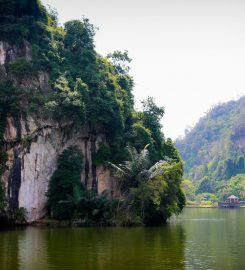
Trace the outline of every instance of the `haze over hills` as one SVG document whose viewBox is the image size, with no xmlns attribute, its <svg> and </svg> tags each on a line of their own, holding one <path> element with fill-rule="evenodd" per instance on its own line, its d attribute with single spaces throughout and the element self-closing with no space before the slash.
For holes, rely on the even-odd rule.
<svg viewBox="0 0 245 270">
<path fill-rule="evenodd" d="M 236 101 L 230 101 L 226 103 L 220 104 L 211 109 L 205 116 L 200 119 L 193 129 L 186 133 L 185 138 L 177 140 L 176 144 L 185 162 L 185 177 L 194 183 L 194 193 L 197 194 L 208 192 L 209 193 L 214 193 L 221 196 L 222 190 L 226 188 L 231 178 L 245 173 L 244 159 L 245 147 L 245 95 Z M 238 191 L 232 190 L 231 192 L 241 195 L 242 191 Z M 245 177 L 240 177 L 242 182 Z M 244 185 L 240 189 L 244 190 Z"/>
</svg>

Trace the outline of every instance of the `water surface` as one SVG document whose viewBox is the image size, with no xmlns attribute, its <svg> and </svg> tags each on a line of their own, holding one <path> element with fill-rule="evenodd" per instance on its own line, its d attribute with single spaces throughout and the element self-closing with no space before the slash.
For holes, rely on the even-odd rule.
<svg viewBox="0 0 245 270">
<path fill-rule="evenodd" d="M 244 269 L 245 263 L 245 209 L 184 209 L 183 214 L 177 218 L 172 220 L 170 224 L 159 227 L 115 228 L 37 228 L 33 227 L 8 231 L 0 231 L 0 270 L 43 270 L 48 269 L 71 270 L 122 270 L 131 269 L 135 270 L 166 269 L 188 269 L 192 270 L 203 269 L 223 270 L 227 269 L 232 270 Z"/>
</svg>

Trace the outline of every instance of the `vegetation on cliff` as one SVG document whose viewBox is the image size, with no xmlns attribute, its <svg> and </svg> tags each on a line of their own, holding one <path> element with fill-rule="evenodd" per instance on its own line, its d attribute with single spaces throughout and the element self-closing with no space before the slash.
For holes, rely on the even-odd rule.
<svg viewBox="0 0 245 270">
<path fill-rule="evenodd" d="M 135 162 L 134 155 L 139 155 L 147 144 L 147 163 L 146 170 L 150 170 L 152 166 L 161 160 L 163 161 L 154 177 L 138 178 L 139 171 L 134 171 L 130 177 L 123 177 L 123 183 L 121 191 L 123 203 L 115 201 L 104 194 L 99 197 L 95 191 L 87 191 L 78 181 L 81 170 L 81 156 L 74 147 L 68 149 L 59 157 L 58 168 L 51 180 L 48 195 L 49 199 L 48 206 L 53 216 L 60 218 L 70 217 L 76 213 L 81 217 L 94 217 L 95 210 L 101 207 L 107 209 L 99 212 L 107 213 L 116 205 L 118 215 L 128 213 L 132 216 L 139 217 L 140 221 L 148 223 L 165 221 L 172 213 L 179 213 L 184 205 L 184 197 L 180 186 L 183 172 L 182 162 L 174 145 L 170 139 L 165 139 L 161 129 L 160 121 L 164 113 L 164 109 L 156 105 L 152 97 L 142 102 L 142 110 L 137 112 L 134 108 L 133 87 L 133 79 L 129 73 L 129 64 L 131 60 L 126 52 L 117 51 L 104 57 L 95 52 L 94 37 L 96 29 L 87 18 L 69 21 L 62 26 L 58 25 L 57 14 L 54 10 L 48 12 L 38 0 L 13 0 L 0 2 L 0 39 L 15 47 L 25 51 L 30 47 L 29 57 L 25 56 L 7 60 L 4 66 L 0 67 L 2 74 L 0 82 L 0 127 L 1 155 L 5 155 L 3 145 L 3 133 L 5 126 L 6 115 L 10 114 L 15 117 L 31 114 L 45 118 L 53 118 L 59 121 L 68 120 L 79 126 L 87 125 L 92 132 L 98 128 L 106 135 L 106 144 L 102 144 L 92 158 L 95 165 L 112 163 L 119 168 L 119 164 L 127 162 Z M 32 83 L 39 79 L 40 74 L 48 74 L 50 87 L 44 89 Z M 4 161 L 1 157 L 0 167 L 4 166 Z M 85 208 L 84 203 L 91 209 L 91 213 Z M 128 152 L 127 147 L 132 150 Z"/>
<path fill-rule="evenodd" d="M 5 191 L 3 186 L 1 182 L 0 183 L 0 213 L 3 212 L 6 206 L 6 200 Z"/>
<path fill-rule="evenodd" d="M 185 177 L 193 182 L 191 183 L 187 180 L 184 182 L 189 200 L 193 200 L 196 194 L 200 198 L 206 197 L 215 200 L 225 198 L 233 193 L 242 199 L 245 199 L 245 188 L 244 184 L 245 166 L 245 96 L 236 101 L 232 101 L 218 105 L 211 109 L 196 125 L 192 130 L 188 131 L 183 139 L 177 140 L 177 146 L 185 162 Z"/>
<path fill-rule="evenodd" d="M 174 159 L 166 157 L 167 161 L 160 161 L 152 166 L 149 157 L 149 153 L 147 147 L 139 152 L 134 147 L 127 147 L 130 159 L 122 164 L 116 165 L 110 162 L 108 164 L 113 170 L 117 181 L 117 189 L 118 195 L 113 197 L 106 191 L 98 195 L 95 189 L 87 190 L 84 185 L 80 180 L 80 176 L 82 171 L 82 153 L 75 147 L 68 147 L 60 156 L 58 162 L 58 167 L 51 179 L 48 195 L 48 202 L 47 207 L 50 213 L 51 217 L 58 219 L 75 219 L 84 224 L 132 225 L 141 224 L 156 224 L 164 223 L 173 213 L 177 214 L 180 213 L 185 203 L 185 197 L 180 187 L 181 183 L 183 169 L 180 158 Z"/>
</svg>

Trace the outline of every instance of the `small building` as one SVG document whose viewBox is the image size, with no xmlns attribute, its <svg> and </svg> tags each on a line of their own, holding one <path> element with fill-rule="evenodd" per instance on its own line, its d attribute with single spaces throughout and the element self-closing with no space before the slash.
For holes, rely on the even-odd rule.
<svg viewBox="0 0 245 270">
<path fill-rule="evenodd" d="M 239 198 L 233 195 L 229 196 L 228 199 L 229 203 L 239 203 Z"/>
<path fill-rule="evenodd" d="M 239 198 L 233 195 L 232 195 L 228 197 L 227 200 L 219 202 L 218 201 L 218 205 L 219 207 L 228 208 L 236 208 L 240 207 L 240 203 Z"/>
</svg>

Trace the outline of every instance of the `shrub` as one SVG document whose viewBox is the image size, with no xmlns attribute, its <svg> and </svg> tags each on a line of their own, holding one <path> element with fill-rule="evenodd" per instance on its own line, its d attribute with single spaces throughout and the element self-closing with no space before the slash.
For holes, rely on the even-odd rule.
<svg viewBox="0 0 245 270">
<path fill-rule="evenodd" d="M 81 180 L 82 162 L 83 156 L 81 151 L 75 146 L 71 146 L 65 149 L 58 159 L 58 164 L 57 169 L 54 173 L 52 177 L 49 185 L 49 189 L 47 194 L 48 198 L 48 210 L 52 213 L 53 217 L 58 219 L 71 218 L 72 214 L 72 209 L 69 203 L 63 203 L 69 201 L 71 196 L 72 198 L 74 190 L 76 186 L 81 186 Z"/>
<path fill-rule="evenodd" d="M 5 190 L 2 182 L 1 181 L 0 179 L 0 213 L 3 212 L 7 205 L 6 197 L 5 194 Z M 0 175 L 1 177 L 1 173 Z"/>
<path fill-rule="evenodd" d="M 93 156 L 93 163 L 96 165 L 100 165 L 107 161 L 111 160 L 111 150 L 109 146 L 102 143 L 99 144 L 99 148 L 98 150 Z"/>
<path fill-rule="evenodd" d="M 9 64 L 10 70 L 13 74 L 13 75 L 17 76 L 17 77 L 22 79 L 23 78 L 32 76 L 37 75 L 37 71 L 35 67 L 32 62 L 25 61 L 27 60 L 23 58 L 20 58 Z"/>
<path fill-rule="evenodd" d="M 27 212 L 25 208 L 23 207 L 20 208 L 14 211 L 13 216 L 15 222 L 20 223 L 24 223 L 26 222 L 26 218 Z"/>
</svg>

